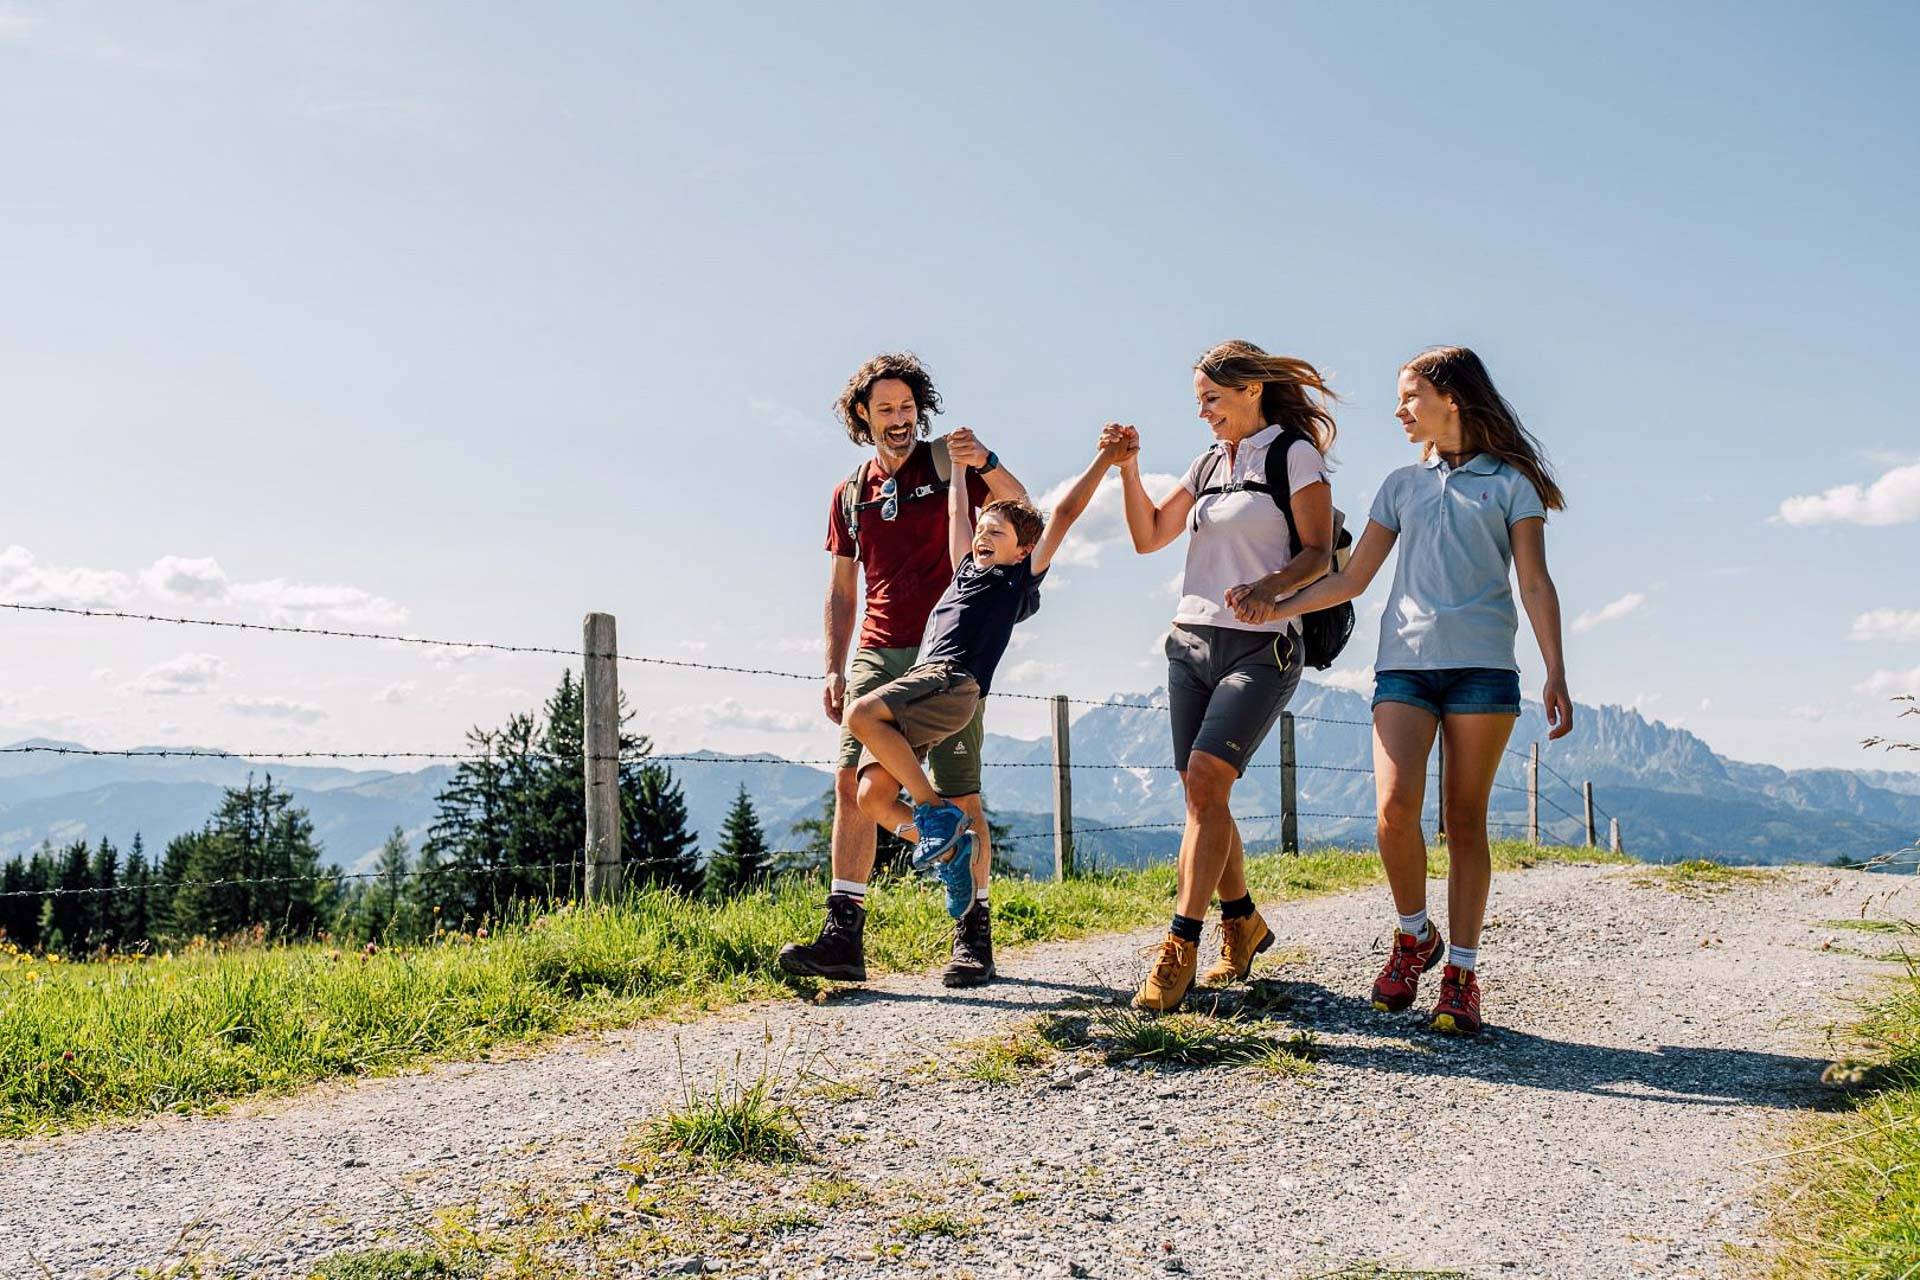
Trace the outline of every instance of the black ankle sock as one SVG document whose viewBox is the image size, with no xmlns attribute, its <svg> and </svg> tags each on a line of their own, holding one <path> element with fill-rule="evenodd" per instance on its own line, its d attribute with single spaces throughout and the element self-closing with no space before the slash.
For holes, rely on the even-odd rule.
<svg viewBox="0 0 1920 1280">
<path fill-rule="evenodd" d="M 1173 936 L 1195 944 L 1200 942 L 1202 930 L 1202 920 L 1175 914 L 1172 919 L 1169 931 Z"/>
<path fill-rule="evenodd" d="M 1250 893 L 1236 899 L 1221 902 L 1221 915 L 1224 920 L 1238 919 L 1252 915 L 1255 910 L 1255 905 Z"/>
</svg>

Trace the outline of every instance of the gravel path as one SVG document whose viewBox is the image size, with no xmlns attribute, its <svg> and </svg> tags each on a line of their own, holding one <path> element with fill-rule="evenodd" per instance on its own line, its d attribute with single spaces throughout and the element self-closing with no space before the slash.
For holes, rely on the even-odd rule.
<svg viewBox="0 0 1920 1280">
<path fill-rule="evenodd" d="M 932 976 L 896 977 L 818 1004 L 795 1001 L 561 1042 L 539 1053 L 306 1091 L 218 1116 L 170 1118 L 0 1146 L 0 1276 L 106 1277 L 198 1259 L 211 1274 L 298 1275 L 332 1250 L 406 1238 L 439 1207 L 475 1206 L 478 1224 L 507 1223 L 529 1188 L 567 1203 L 625 1203 L 621 1140 L 678 1096 L 682 1077 L 704 1084 L 743 1059 L 751 1073 L 767 1049 L 840 1084 L 794 1090 L 821 1164 L 686 1183 L 724 1226 L 702 1257 L 608 1262 L 595 1273 L 645 1277 L 670 1266 L 740 1276 L 1310 1276 L 1364 1261 L 1494 1276 L 1711 1276 L 1760 1230 L 1754 1195 L 1795 1111 L 1821 1103 L 1826 1029 L 1885 969 L 1868 934 L 1836 931 L 1823 922 L 1862 915 L 1920 917 L 1920 880 L 1802 868 L 1698 898 L 1635 883 L 1639 869 L 1553 866 L 1497 878 L 1482 959 L 1490 1033 L 1470 1044 L 1425 1033 L 1415 1015 L 1375 1015 L 1363 998 L 1388 940 L 1382 889 L 1292 903 L 1274 914 L 1288 1026 L 1311 1029 L 1326 1057 L 1303 1079 L 1245 1066 L 1158 1070 L 1080 1062 L 991 1087 L 958 1076 L 955 1042 L 1000 1032 L 1033 1014 L 1129 989 L 1152 933 L 1050 945 L 1003 957 L 1004 981 L 977 993 L 946 993 Z"/>
</svg>

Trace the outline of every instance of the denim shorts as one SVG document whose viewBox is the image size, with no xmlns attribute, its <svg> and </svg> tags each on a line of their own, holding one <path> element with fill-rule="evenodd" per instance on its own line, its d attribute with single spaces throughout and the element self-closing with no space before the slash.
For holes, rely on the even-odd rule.
<svg viewBox="0 0 1920 1280">
<path fill-rule="evenodd" d="M 1372 705 L 1376 707 L 1385 701 L 1416 706 L 1439 718 L 1452 714 L 1502 714 L 1518 716 L 1522 710 L 1518 672 L 1492 668 L 1450 668 L 1431 670 L 1388 670 L 1377 672 Z"/>
</svg>

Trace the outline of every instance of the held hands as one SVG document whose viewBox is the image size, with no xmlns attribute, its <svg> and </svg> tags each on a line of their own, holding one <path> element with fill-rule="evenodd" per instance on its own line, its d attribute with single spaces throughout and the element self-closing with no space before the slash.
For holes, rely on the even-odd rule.
<svg viewBox="0 0 1920 1280">
<path fill-rule="evenodd" d="M 846 683 L 845 674 L 838 672 L 833 672 L 826 675 L 823 691 L 823 708 L 829 720 L 836 726 L 841 725 L 844 707 Z"/>
<path fill-rule="evenodd" d="M 1110 422 L 1103 427 L 1098 440 L 1099 458 L 1109 465 L 1125 466 L 1137 463 L 1139 448 L 1138 430 L 1131 426 Z"/>
<path fill-rule="evenodd" d="M 947 436 L 947 445 L 949 456 L 955 465 L 977 469 L 985 464 L 989 453 L 988 448 L 980 442 L 971 428 L 960 427 Z"/>
<path fill-rule="evenodd" d="M 1239 621 L 1251 624 L 1267 624 L 1289 616 L 1283 605 L 1274 599 L 1275 588 L 1274 582 L 1278 575 L 1274 573 L 1255 581 L 1230 588 L 1224 596 L 1224 602 Z"/>
<path fill-rule="evenodd" d="M 1564 676 L 1550 676 L 1544 687 L 1542 695 L 1543 708 L 1549 729 L 1548 740 L 1556 740 L 1569 734 L 1573 726 L 1572 704 Z"/>
</svg>

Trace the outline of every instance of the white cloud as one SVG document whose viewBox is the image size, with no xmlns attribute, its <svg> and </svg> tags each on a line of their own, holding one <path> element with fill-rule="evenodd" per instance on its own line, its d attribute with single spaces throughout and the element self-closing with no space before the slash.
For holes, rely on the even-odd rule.
<svg viewBox="0 0 1920 1280">
<path fill-rule="evenodd" d="M 786 713 L 745 706 L 731 696 L 700 709 L 700 717 L 709 727 L 744 729 L 771 732 L 800 732 L 813 729 L 817 723 L 815 718 L 797 713 Z"/>
<path fill-rule="evenodd" d="M 1315 674 L 1311 679 L 1327 687 L 1365 694 L 1372 692 L 1375 675 L 1374 668 L 1370 665 L 1360 669 L 1337 669 Z"/>
<path fill-rule="evenodd" d="M 1163 585 L 1162 593 L 1177 599 L 1183 595 L 1184 581 L 1184 569 L 1174 573 Z"/>
<path fill-rule="evenodd" d="M 1902 611 L 1891 609 L 1878 609 L 1856 616 L 1850 634 L 1852 639 L 1860 641 L 1885 640 L 1908 641 L 1920 641 L 1920 610 Z"/>
<path fill-rule="evenodd" d="M 1162 630 L 1155 638 L 1148 647 L 1148 657 L 1166 661 L 1166 646 L 1171 634 L 1170 630 Z"/>
<path fill-rule="evenodd" d="M 1789 709 L 1787 714 L 1795 719 L 1811 723 L 1816 723 L 1824 719 L 1824 711 L 1818 707 L 1804 704 L 1795 706 Z"/>
<path fill-rule="evenodd" d="M 151 696 L 177 696 L 202 694 L 213 686 L 224 673 L 224 661 L 217 656 L 205 653 L 190 653 L 149 667 L 124 687 L 128 691 Z"/>
<path fill-rule="evenodd" d="M 327 713 L 320 707 L 280 697 L 257 698 L 245 696 L 227 698 L 225 705 L 231 710 L 242 715 L 282 720 L 302 724 L 312 724 L 324 719 Z"/>
<path fill-rule="evenodd" d="M 1699 706 L 1699 710 L 1703 712 L 1708 712 L 1712 710 L 1713 704 L 1711 697 L 1703 697 L 1700 701 Z"/>
<path fill-rule="evenodd" d="M 679 648 L 687 652 L 696 654 L 704 652 L 709 647 L 707 642 L 696 640 L 680 640 Z"/>
<path fill-rule="evenodd" d="M 1055 679 L 1064 673 L 1065 668 L 1063 664 L 1029 659 L 1017 663 L 1006 672 L 1007 682 L 1023 684 Z"/>
<path fill-rule="evenodd" d="M 172 600 L 203 602 L 218 602 L 228 598 L 230 586 L 227 576 L 216 560 L 209 558 L 191 558 L 168 555 L 161 558 L 139 575 L 140 584 L 151 594 Z"/>
<path fill-rule="evenodd" d="M 1872 696 L 1893 697 L 1911 694 L 1920 696 L 1920 666 L 1906 671 L 1880 669 L 1874 672 L 1863 681 L 1854 686 L 1854 691 Z"/>
<path fill-rule="evenodd" d="M 469 646 L 459 645 L 434 645 L 425 647 L 422 651 L 425 655 L 436 667 L 445 668 L 463 664 L 487 656 L 489 651 Z"/>
<path fill-rule="evenodd" d="M 1776 519 L 1794 525 L 1845 523 L 1872 526 L 1883 526 L 1920 520 L 1920 463 L 1892 468 L 1870 485 L 1848 484 L 1827 489 L 1822 494 L 1791 497 L 1781 502 Z"/>
<path fill-rule="evenodd" d="M 1619 620 L 1634 612 L 1644 604 L 1646 597 L 1644 593 L 1631 592 L 1598 609 L 1581 613 L 1573 623 L 1573 630 L 1577 633 L 1583 633 L 1601 625 Z"/>
<path fill-rule="evenodd" d="M 394 601 L 351 586 L 299 583 L 277 578 L 253 583 L 235 584 L 230 589 L 232 599 L 265 612 L 272 621 L 288 625 L 395 628 L 407 620 L 407 610 Z"/>
<path fill-rule="evenodd" d="M 774 651 L 785 654 L 825 654 L 825 642 L 823 636 L 815 635 L 810 637 L 786 637 L 770 643 L 769 647 Z"/>
<path fill-rule="evenodd" d="M 36 24 L 36 19 L 19 7 L 11 4 L 0 4 L 0 40 L 24 40 Z"/>
<path fill-rule="evenodd" d="M 1056 553 L 1052 564 L 1072 566 L 1097 566 L 1104 548 L 1117 544 L 1132 546 L 1125 522 L 1123 499 L 1118 472 L 1111 469 L 1101 482 L 1092 499 Z M 1179 483 L 1180 477 L 1157 473 L 1143 473 L 1142 480 L 1148 494 L 1156 498 Z M 1056 484 L 1039 498 L 1039 506 L 1050 513 L 1072 486 L 1074 479 L 1066 479 Z"/>
<path fill-rule="evenodd" d="M 386 685 L 374 695 L 373 700 L 376 704 L 395 705 L 406 703 L 417 688 L 414 682 L 408 681 Z"/>
<path fill-rule="evenodd" d="M 12 602 L 70 607 L 105 607 L 125 603 L 131 586 L 126 574 L 116 572 L 40 565 L 27 549 L 13 544 L 0 553 L 0 596 Z"/>
</svg>

